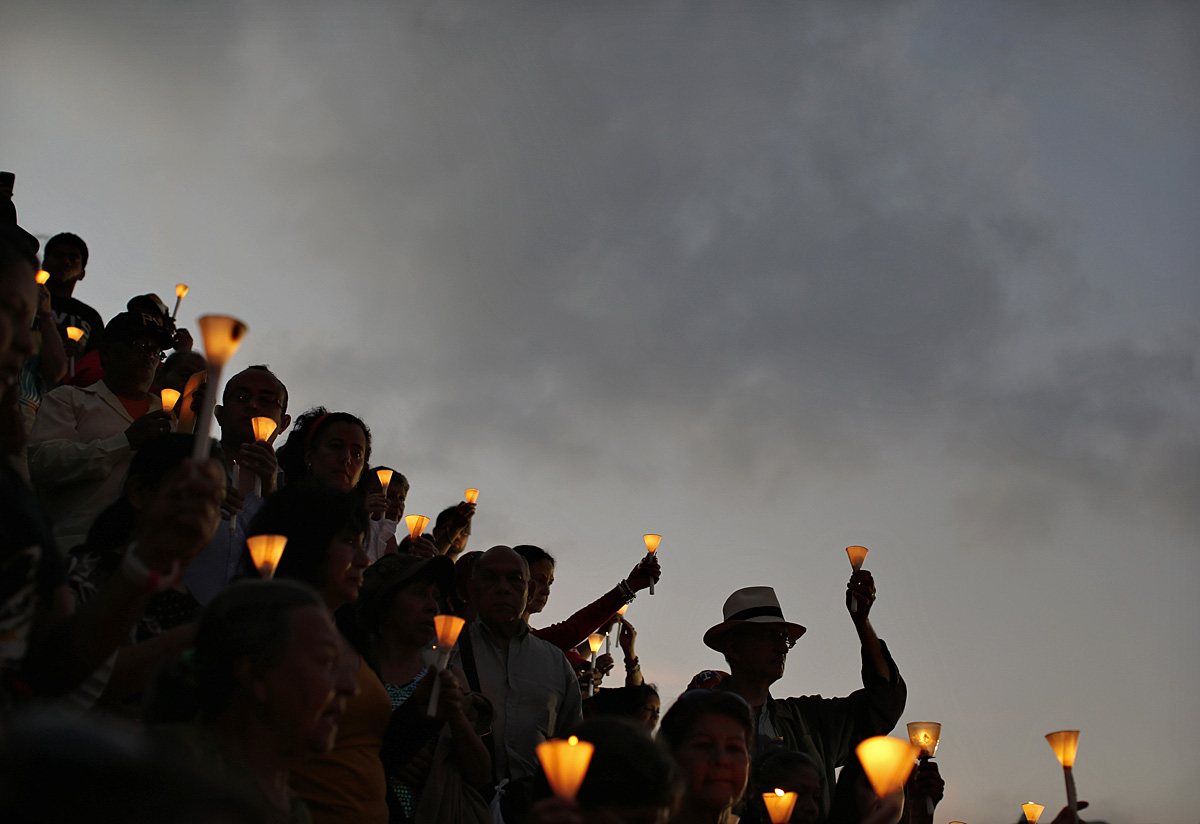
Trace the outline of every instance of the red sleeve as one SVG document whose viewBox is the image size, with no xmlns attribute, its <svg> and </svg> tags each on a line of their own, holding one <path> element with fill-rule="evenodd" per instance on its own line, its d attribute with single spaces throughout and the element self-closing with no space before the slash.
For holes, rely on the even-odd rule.
<svg viewBox="0 0 1200 824">
<path fill-rule="evenodd" d="M 556 646 L 564 651 L 573 648 L 586 640 L 589 635 L 609 623 L 626 601 L 618 586 L 614 588 L 564 621 L 543 628 L 531 630 L 531 634 Z"/>
</svg>

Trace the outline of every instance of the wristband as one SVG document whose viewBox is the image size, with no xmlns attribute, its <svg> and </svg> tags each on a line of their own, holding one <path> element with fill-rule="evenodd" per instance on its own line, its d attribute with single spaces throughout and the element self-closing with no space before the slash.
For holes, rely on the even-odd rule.
<svg viewBox="0 0 1200 824">
<path fill-rule="evenodd" d="M 634 657 L 625 659 L 624 663 L 626 671 L 630 671 L 640 669 L 639 657 L 635 656 Z"/>
<path fill-rule="evenodd" d="M 636 594 L 625 579 L 622 579 L 617 585 L 621 595 L 627 603 L 631 603 L 636 598 Z"/>
</svg>

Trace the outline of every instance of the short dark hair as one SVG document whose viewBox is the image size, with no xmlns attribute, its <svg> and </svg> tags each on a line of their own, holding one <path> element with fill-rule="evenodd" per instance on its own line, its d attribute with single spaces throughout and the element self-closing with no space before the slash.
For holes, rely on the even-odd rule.
<svg viewBox="0 0 1200 824">
<path fill-rule="evenodd" d="M 673 751 L 677 750 L 689 736 L 700 718 L 707 715 L 720 715 L 735 720 L 745 729 L 747 745 L 752 745 L 754 738 L 754 722 L 749 704 L 740 696 L 731 691 L 695 689 L 683 693 L 675 702 L 662 718 L 658 738 Z"/>
<path fill-rule="evenodd" d="M 276 381 L 280 386 L 282 393 L 281 412 L 286 414 L 288 402 L 288 391 L 286 385 L 267 365 L 261 364 L 257 364 L 246 367 L 243 371 L 257 370 L 264 372 Z M 228 389 L 228 381 L 225 388 Z"/>
<path fill-rule="evenodd" d="M 262 665 L 271 666 L 282 658 L 291 634 L 290 612 L 307 607 L 324 608 L 321 598 L 309 587 L 294 581 L 238 581 L 222 592 L 208 605 L 198 627 L 194 647 L 194 656 L 198 707 L 202 718 L 213 719 L 227 708 L 237 690 L 236 665 L 241 660 L 249 658 Z"/>
<path fill-rule="evenodd" d="M 50 250 L 55 247 L 61 245 L 67 245 L 74 246 L 80 252 L 81 260 L 81 267 L 86 268 L 89 256 L 89 251 L 85 242 L 78 235 L 68 232 L 62 232 L 50 238 L 45 245 L 44 250 L 44 254 L 49 254 Z"/>
<path fill-rule="evenodd" d="M 362 501 L 356 496 L 329 486 L 313 483 L 301 483 L 288 486 L 268 497 L 249 525 L 247 537 L 263 534 L 277 534 L 286 536 L 288 541 L 275 573 L 277 577 L 298 579 L 315 586 L 320 583 L 320 572 L 331 542 L 340 531 L 347 528 L 358 534 L 365 534 L 369 527 L 369 519 Z"/>
<path fill-rule="evenodd" d="M 544 560 L 549 560 L 552 566 L 556 565 L 555 559 L 552 555 L 542 548 L 534 545 L 519 545 L 512 547 L 513 550 L 523 557 L 528 565 Z"/>
</svg>

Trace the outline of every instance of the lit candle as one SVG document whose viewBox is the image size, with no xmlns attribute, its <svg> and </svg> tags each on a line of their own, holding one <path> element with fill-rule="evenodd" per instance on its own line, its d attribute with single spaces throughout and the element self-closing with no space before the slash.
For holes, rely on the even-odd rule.
<svg viewBox="0 0 1200 824">
<path fill-rule="evenodd" d="M 72 341 L 78 343 L 82 338 L 84 334 L 84 330 L 78 327 L 68 326 L 65 331 L 68 338 Z M 69 359 L 69 375 L 75 377 L 75 358 L 73 354 Z"/>
<path fill-rule="evenodd" d="M 591 651 L 590 659 L 591 667 L 591 672 L 595 673 L 595 664 L 599 648 L 603 640 L 604 636 L 598 633 L 593 633 L 588 636 L 588 644 Z M 588 682 L 587 696 L 590 697 L 593 693 L 594 678 L 590 678 Z"/>
<path fill-rule="evenodd" d="M 909 722 L 907 726 L 910 742 L 919 748 L 921 759 L 933 758 L 939 743 L 941 724 L 937 722 Z M 934 812 L 934 802 L 932 798 L 927 796 L 926 801 L 927 814 L 932 816 Z"/>
<path fill-rule="evenodd" d="M 1044 809 L 1043 805 L 1036 804 L 1032 802 L 1025 802 L 1022 806 L 1026 821 L 1030 824 L 1036 824 L 1040 816 Z"/>
<path fill-rule="evenodd" d="M 912 771 L 919 748 L 905 740 L 886 736 L 875 736 L 862 741 L 856 748 L 856 753 L 877 796 L 882 799 L 901 789 L 904 785 Z"/>
<path fill-rule="evenodd" d="M 50 277 L 50 273 L 45 270 L 39 270 L 35 277 L 37 284 L 43 285 L 47 283 Z"/>
<path fill-rule="evenodd" d="M 440 691 L 440 679 L 437 674 L 448 665 L 451 653 L 465 625 L 465 620 L 458 616 L 439 614 L 434 619 L 437 642 L 437 653 L 433 667 L 434 680 L 428 712 L 428 717 L 436 717 L 438 699 Z"/>
<path fill-rule="evenodd" d="M 479 494 L 479 489 L 475 488 L 467 488 L 464 493 L 464 500 L 468 503 L 476 504 Z"/>
<path fill-rule="evenodd" d="M 1069 809 L 1077 816 L 1078 803 L 1075 782 L 1073 776 L 1073 766 L 1077 751 L 1079 730 L 1065 730 L 1052 733 L 1045 736 L 1063 768 Z"/>
<path fill-rule="evenodd" d="M 175 292 L 177 297 L 177 300 L 171 316 L 172 320 L 176 319 L 182 298 L 188 293 L 189 287 L 184 284 L 177 284 Z"/>
<path fill-rule="evenodd" d="M 278 428 L 278 424 L 271 417 L 258 416 L 251 419 L 251 426 L 256 443 L 264 443 L 270 441 Z M 257 473 L 254 473 L 252 495 L 260 498 L 262 494 L 261 479 Z"/>
<path fill-rule="evenodd" d="M 250 552 L 253 562 L 263 578 L 268 580 L 272 579 L 287 543 L 286 535 L 264 534 L 246 538 L 247 546 Z"/>
<path fill-rule="evenodd" d="M 798 795 L 794 792 L 786 792 L 781 789 L 777 788 L 772 792 L 762 794 L 763 802 L 766 808 L 772 824 L 782 824 L 790 820 Z"/>
<path fill-rule="evenodd" d="M 163 408 L 165 411 L 172 412 L 181 395 L 180 391 L 170 388 L 163 388 L 160 394 Z"/>
<path fill-rule="evenodd" d="M 429 517 L 418 515 L 406 515 L 405 522 L 409 530 L 410 538 L 415 539 L 420 537 L 429 521 Z"/>
<path fill-rule="evenodd" d="M 557 797 L 573 801 L 586 775 L 595 746 L 589 742 L 581 741 L 575 736 L 571 736 L 566 741 L 559 739 L 545 741 L 537 745 L 536 751 L 549 785 Z"/>
<path fill-rule="evenodd" d="M 644 542 L 647 550 L 652 556 L 656 551 L 663 536 L 652 534 L 644 534 Z M 654 595 L 655 590 L 652 578 L 649 588 L 649 595 Z"/>
<path fill-rule="evenodd" d="M 856 572 L 860 570 L 868 552 L 868 548 L 861 546 L 852 546 L 845 548 L 853 570 Z M 851 595 L 850 610 L 852 613 L 857 612 L 857 599 Z"/>
<path fill-rule="evenodd" d="M 375 471 L 381 487 L 381 493 L 386 497 L 394 471 L 386 468 L 382 468 Z M 372 520 L 382 520 L 384 513 L 376 512 L 372 514 Z M 385 504 L 385 512 L 386 510 L 386 502 Z"/>
<path fill-rule="evenodd" d="M 208 315 L 198 319 L 205 348 L 207 362 L 209 366 L 202 410 L 196 423 L 193 459 L 200 460 L 206 457 L 209 451 L 209 434 L 223 366 L 236 351 L 244 338 L 247 328 L 244 323 L 231 317 Z"/>
</svg>

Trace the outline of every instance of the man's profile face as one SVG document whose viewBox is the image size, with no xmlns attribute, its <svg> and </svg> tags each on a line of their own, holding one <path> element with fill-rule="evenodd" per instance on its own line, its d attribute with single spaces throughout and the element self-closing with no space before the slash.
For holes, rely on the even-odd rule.
<svg viewBox="0 0 1200 824">
<path fill-rule="evenodd" d="M 472 579 L 473 601 L 477 604 L 479 617 L 487 624 L 504 624 L 521 618 L 525 608 L 528 588 L 528 573 L 522 558 L 512 550 L 506 548 L 502 550 L 490 550 L 477 560 Z"/>
<path fill-rule="evenodd" d="M 726 641 L 726 650 L 731 669 L 736 674 L 775 681 L 783 676 L 787 655 L 792 643 L 784 625 L 768 623 L 747 623 L 730 632 Z"/>
<path fill-rule="evenodd" d="M 45 250 L 43 268 L 50 273 L 53 280 L 66 283 L 79 279 L 83 276 L 82 252 L 70 242 L 58 242 Z"/>
</svg>

